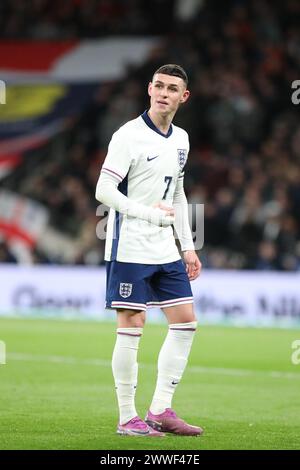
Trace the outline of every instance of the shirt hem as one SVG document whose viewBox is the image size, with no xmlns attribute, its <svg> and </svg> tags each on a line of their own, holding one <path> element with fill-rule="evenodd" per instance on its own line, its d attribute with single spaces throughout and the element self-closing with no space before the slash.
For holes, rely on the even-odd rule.
<svg viewBox="0 0 300 470">
<path fill-rule="evenodd" d="M 181 259 L 181 256 L 178 254 L 177 256 L 173 256 L 168 258 L 161 259 L 150 259 L 138 257 L 139 258 L 117 256 L 115 260 L 121 262 L 131 263 L 142 264 L 156 265 L 165 264 L 173 262 L 175 262 Z M 112 261 L 109 257 L 105 257 L 105 261 Z"/>
</svg>

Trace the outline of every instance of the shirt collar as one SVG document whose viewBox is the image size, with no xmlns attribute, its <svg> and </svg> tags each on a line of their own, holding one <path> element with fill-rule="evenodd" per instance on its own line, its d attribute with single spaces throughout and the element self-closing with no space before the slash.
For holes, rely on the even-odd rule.
<svg viewBox="0 0 300 470">
<path fill-rule="evenodd" d="M 170 137 L 173 131 L 173 127 L 171 123 L 167 133 L 167 134 L 162 133 L 155 125 L 151 119 L 148 114 L 148 110 L 145 110 L 143 114 L 141 116 L 147 126 L 160 135 L 166 138 Z"/>
</svg>

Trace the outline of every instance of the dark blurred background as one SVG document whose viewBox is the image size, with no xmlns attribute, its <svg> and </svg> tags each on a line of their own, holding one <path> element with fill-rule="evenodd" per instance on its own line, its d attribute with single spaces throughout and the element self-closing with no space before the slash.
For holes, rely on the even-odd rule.
<svg viewBox="0 0 300 470">
<path fill-rule="evenodd" d="M 39 0 L 24 2 L 20 0 L 2 0 L 0 6 L 0 79 L 8 77 L 7 104 L 0 106 L 0 127 L 2 143 L 0 150 L 4 171 L 0 180 L 2 195 L 0 202 L 0 262 L 103 265 L 104 242 L 96 238 L 95 231 L 99 218 L 96 214 L 95 187 L 111 135 L 122 124 L 145 110 L 148 104 L 147 87 L 154 70 L 164 63 L 178 63 L 185 68 L 189 76 L 190 101 L 177 113 L 175 123 L 189 131 L 191 147 L 185 180 L 186 193 L 190 202 L 205 204 L 205 244 L 199 254 L 205 268 L 300 271 L 300 107 L 291 103 L 292 82 L 300 78 L 300 2 L 296 0 L 277 1 L 155 0 L 151 1 L 123 0 Z M 16 124 L 13 117 L 7 115 L 10 104 L 9 86 L 16 91 L 16 75 L 1 75 L 7 68 L 9 47 L 23 61 L 22 74 L 17 76 L 17 86 L 29 84 L 25 65 L 34 62 L 35 57 L 26 53 L 28 45 L 74 44 L 115 38 L 121 45 L 128 36 L 139 42 L 143 36 L 154 39 L 153 46 L 137 65 L 126 59 L 124 66 L 125 73 L 118 79 L 89 80 L 89 85 L 77 83 L 84 103 L 65 119 L 64 123 L 34 145 L 7 149 L 8 136 L 15 138 Z M 15 215 L 23 200 L 29 204 L 25 223 L 20 221 L 21 229 L 8 223 L 8 205 L 13 205 Z M 34 209 L 41 214 L 36 237 L 30 238 L 30 216 L 35 220 Z"/>
</svg>

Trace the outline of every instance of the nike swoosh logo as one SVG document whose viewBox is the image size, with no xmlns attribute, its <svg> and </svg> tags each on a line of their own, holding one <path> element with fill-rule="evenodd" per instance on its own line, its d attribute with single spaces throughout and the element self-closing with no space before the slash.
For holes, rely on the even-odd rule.
<svg viewBox="0 0 300 470">
<path fill-rule="evenodd" d="M 140 435 L 146 435 L 150 434 L 150 430 L 146 431 L 141 431 L 135 430 L 131 432 L 135 433 L 133 434 Z"/>
<path fill-rule="evenodd" d="M 154 157 L 149 157 L 148 155 L 147 160 L 148 161 L 150 161 L 155 159 L 159 157 L 159 155 L 158 155 Z"/>
<path fill-rule="evenodd" d="M 177 385 L 179 382 L 172 381 L 173 386 L 174 385 Z"/>
</svg>

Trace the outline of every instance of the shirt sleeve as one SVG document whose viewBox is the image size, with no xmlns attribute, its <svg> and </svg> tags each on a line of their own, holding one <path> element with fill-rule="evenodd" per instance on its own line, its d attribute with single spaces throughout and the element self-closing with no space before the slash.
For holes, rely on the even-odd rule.
<svg viewBox="0 0 300 470">
<path fill-rule="evenodd" d="M 133 217 L 144 220 L 160 227 L 167 227 L 174 223 L 174 217 L 166 215 L 166 212 L 158 208 L 150 207 L 139 203 L 127 197 L 118 190 L 118 185 L 128 173 L 130 166 L 130 158 L 124 142 L 124 147 L 122 147 L 118 138 L 113 138 L 109 146 L 109 150 L 98 179 L 95 196 L 98 201 L 115 210 L 129 217 Z M 117 155 L 120 165 L 117 167 Z"/>
<path fill-rule="evenodd" d="M 130 153 L 129 145 L 128 140 L 128 136 L 123 129 L 120 129 L 114 133 L 108 147 L 108 151 L 104 162 L 102 167 L 101 172 L 108 174 L 113 177 L 119 182 L 123 180 L 127 174 L 129 170 L 132 160 Z"/>
<path fill-rule="evenodd" d="M 175 220 L 174 227 L 176 231 L 180 244 L 182 251 L 193 250 L 195 249 L 192 235 L 189 223 L 188 210 L 188 205 L 186 197 L 184 190 L 183 180 L 184 180 L 183 176 L 178 178 L 177 184 L 175 190 L 173 202 L 174 207 L 175 211 Z"/>
</svg>

